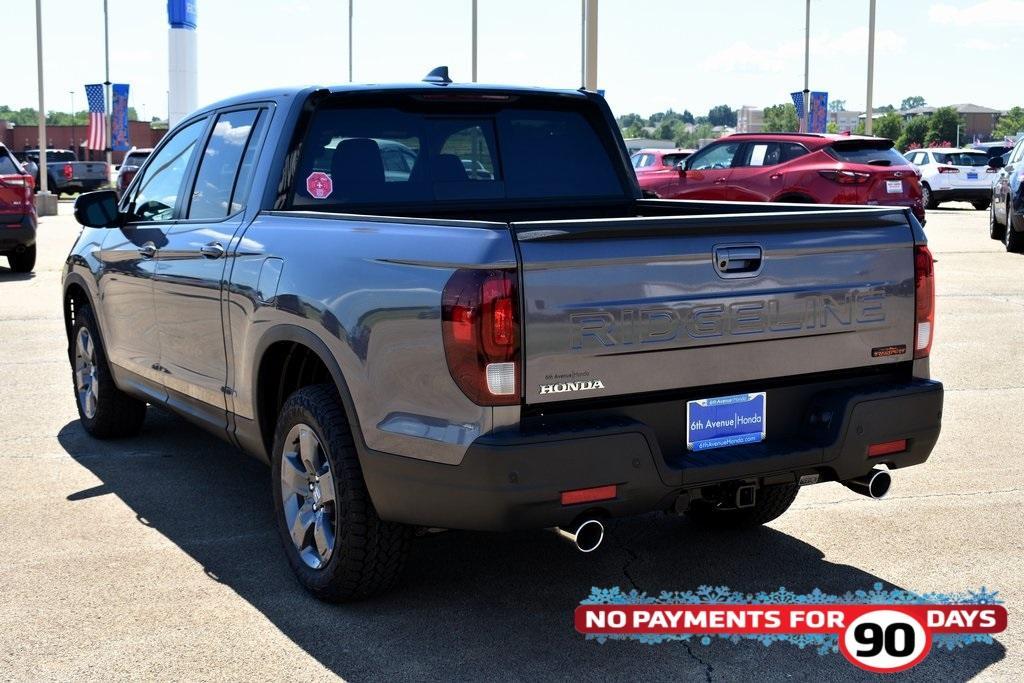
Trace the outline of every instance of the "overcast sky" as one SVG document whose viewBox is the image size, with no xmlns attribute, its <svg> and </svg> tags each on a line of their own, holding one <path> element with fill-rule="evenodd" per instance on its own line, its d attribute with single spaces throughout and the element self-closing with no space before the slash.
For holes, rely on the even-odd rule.
<svg viewBox="0 0 1024 683">
<path fill-rule="evenodd" d="M 803 87 L 804 0 L 600 0 L 598 80 L 616 114 L 686 108 L 700 115 L 716 104 L 763 106 L 788 101 L 788 93 Z M 921 95 L 932 105 L 968 102 L 999 108 L 1024 104 L 1024 90 L 1017 88 L 1024 24 L 1024 0 L 878 0 L 874 103 L 898 105 L 904 96 Z M 201 105 L 242 92 L 279 85 L 330 84 L 347 81 L 347 0 L 198 0 L 199 101 Z M 431 67 L 447 64 L 455 81 L 470 79 L 470 0 L 355 0 L 354 78 L 358 82 L 418 81 Z M 479 81 L 575 88 L 581 84 L 580 0 L 479 0 Z M 43 0 L 46 109 L 69 110 L 72 89 L 79 109 L 85 108 L 84 83 L 103 82 L 103 0 Z M 131 103 L 144 117 L 167 116 L 167 25 L 165 0 L 110 0 L 111 80 L 131 84 Z M 865 102 L 868 0 L 812 0 L 810 87 L 847 101 L 848 108 L 861 109 Z M 37 106 L 34 2 L 3 0 L 4 64 L 0 103 L 16 108 Z"/>
</svg>

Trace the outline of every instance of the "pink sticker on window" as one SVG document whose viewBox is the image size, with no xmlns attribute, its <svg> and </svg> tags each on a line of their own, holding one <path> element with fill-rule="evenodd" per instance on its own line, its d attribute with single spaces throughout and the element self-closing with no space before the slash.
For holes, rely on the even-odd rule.
<svg viewBox="0 0 1024 683">
<path fill-rule="evenodd" d="M 333 184 L 330 176 L 323 172 L 315 171 L 310 174 L 306 180 L 306 188 L 309 195 L 315 199 L 325 199 L 331 195 L 333 190 Z"/>
</svg>

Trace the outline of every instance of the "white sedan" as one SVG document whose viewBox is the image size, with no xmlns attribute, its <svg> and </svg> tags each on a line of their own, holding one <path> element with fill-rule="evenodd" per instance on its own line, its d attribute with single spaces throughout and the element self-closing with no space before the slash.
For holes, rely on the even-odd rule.
<svg viewBox="0 0 1024 683">
<path fill-rule="evenodd" d="M 936 209 L 940 203 L 947 201 L 969 201 L 977 210 L 988 210 L 991 199 L 991 190 L 996 171 L 988 167 L 988 157 L 985 152 L 971 149 L 945 148 L 925 148 L 908 151 L 904 156 L 917 168 L 921 175 L 922 199 L 926 209 Z"/>
</svg>

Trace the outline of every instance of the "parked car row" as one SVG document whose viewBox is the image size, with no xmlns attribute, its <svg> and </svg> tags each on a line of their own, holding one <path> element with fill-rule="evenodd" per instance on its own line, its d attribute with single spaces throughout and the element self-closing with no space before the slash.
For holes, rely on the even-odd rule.
<svg viewBox="0 0 1024 683">
<path fill-rule="evenodd" d="M 828 134 L 790 133 L 734 134 L 717 140 L 669 167 L 663 161 L 674 153 L 661 150 L 641 150 L 633 155 L 633 164 L 641 189 L 658 198 L 839 204 L 867 204 L 910 207 L 919 220 L 924 221 L 924 206 L 918 172 L 895 150 L 893 141 L 881 138 Z"/>
</svg>

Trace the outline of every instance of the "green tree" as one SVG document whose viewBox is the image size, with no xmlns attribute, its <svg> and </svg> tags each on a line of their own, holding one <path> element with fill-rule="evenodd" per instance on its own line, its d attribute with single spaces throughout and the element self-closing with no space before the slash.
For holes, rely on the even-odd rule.
<svg viewBox="0 0 1024 683">
<path fill-rule="evenodd" d="M 693 124 L 695 123 L 693 114 L 688 110 L 684 110 L 681 116 L 682 123 Z"/>
<path fill-rule="evenodd" d="M 911 96 L 903 99 L 900 105 L 900 110 L 905 110 L 926 105 L 926 101 L 924 97 L 920 96 Z"/>
<path fill-rule="evenodd" d="M 872 108 L 875 113 L 887 113 L 891 112 L 896 111 L 895 106 L 891 105 L 884 105 Z"/>
<path fill-rule="evenodd" d="M 897 146 L 904 151 L 912 147 L 922 147 L 925 143 L 925 139 L 928 133 L 929 121 L 927 116 L 919 115 L 912 117 L 904 124 L 902 133 L 897 141 Z"/>
<path fill-rule="evenodd" d="M 766 107 L 763 112 L 763 128 L 765 132 L 794 132 L 799 130 L 799 121 L 795 106 L 791 103 L 785 103 Z"/>
<path fill-rule="evenodd" d="M 713 126 L 735 126 L 737 121 L 736 112 L 728 105 L 723 104 L 713 107 L 708 114 L 708 122 Z"/>
<path fill-rule="evenodd" d="M 828 107 L 829 112 L 835 112 L 844 111 L 846 107 L 846 100 L 836 99 L 829 102 Z"/>
<path fill-rule="evenodd" d="M 624 129 L 632 126 L 635 124 L 644 125 L 644 119 L 639 114 L 633 113 L 628 114 L 625 114 L 618 117 L 618 123 L 620 127 Z"/>
<path fill-rule="evenodd" d="M 957 128 L 961 123 L 961 119 L 954 107 L 941 107 L 928 116 L 928 128 L 925 140 L 925 145 L 933 145 L 940 142 L 954 143 L 957 138 Z"/>
<path fill-rule="evenodd" d="M 623 136 L 626 138 L 642 138 L 644 134 L 643 126 L 638 123 L 634 123 L 623 130 Z"/>
<path fill-rule="evenodd" d="M 664 120 L 657 126 L 654 132 L 654 137 L 658 139 L 671 140 L 675 138 L 681 128 L 679 121 L 673 118 Z"/>
<path fill-rule="evenodd" d="M 903 119 L 897 112 L 889 112 L 877 119 L 873 123 L 873 134 L 879 137 L 888 138 L 895 141 L 899 139 L 903 130 Z"/>
<path fill-rule="evenodd" d="M 828 121 L 826 128 L 826 132 L 831 134 L 835 134 L 839 133 L 839 129 L 837 123 L 834 121 Z"/>
<path fill-rule="evenodd" d="M 1003 137 L 1008 136 L 1013 137 L 1024 130 L 1024 108 L 1019 106 L 1015 106 L 999 119 L 993 133 L 995 137 Z"/>
</svg>

